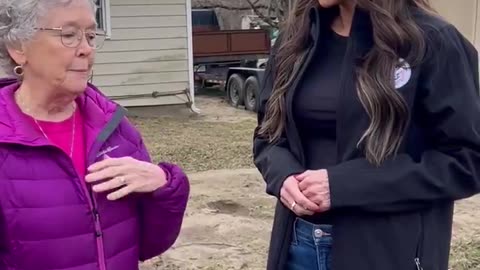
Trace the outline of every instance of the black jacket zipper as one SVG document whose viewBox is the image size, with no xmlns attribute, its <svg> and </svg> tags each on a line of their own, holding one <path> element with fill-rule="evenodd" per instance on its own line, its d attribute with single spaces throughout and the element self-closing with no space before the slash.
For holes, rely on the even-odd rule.
<svg viewBox="0 0 480 270">
<path fill-rule="evenodd" d="M 417 270 L 423 270 L 423 268 L 421 264 L 422 255 L 424 238 L 424 218 L 423 214 L 420 214 L 420 234 L 419 239 L 417 243 L 415 259 L 414 259 Z"/>
</svg>

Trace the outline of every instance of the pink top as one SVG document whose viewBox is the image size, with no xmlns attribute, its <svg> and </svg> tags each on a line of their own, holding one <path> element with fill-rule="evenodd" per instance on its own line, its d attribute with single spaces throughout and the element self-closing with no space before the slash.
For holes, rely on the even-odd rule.
<svg viewBox="0 0 480 270">
<path fill-rule="evenodd" d="M 78 108 L 75 112 L 75 117 L 73 116 L 61 122 L 55 122 L 37 121 L 49 141 L 61 149 L 69 156 L 71 152 L 73 143 L 72 160 L 77 171 L 82 180 L 84 179 L 86 172 L 86 158 L 84 137 L 83 130 L 83 120 L 81 112 Z M 73 129 L 75 126 L 75 132 L 73 133 Z M 73 142 L 71 136 L 74 135 Z M 75 118 L 75 125 L 73 122 Z"/>
</svg>

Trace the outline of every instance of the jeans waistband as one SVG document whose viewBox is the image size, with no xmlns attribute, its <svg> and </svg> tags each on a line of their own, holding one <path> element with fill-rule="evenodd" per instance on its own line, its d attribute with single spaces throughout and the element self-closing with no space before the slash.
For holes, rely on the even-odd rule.
<svg viewBox="0 0 480 270">
<path fill-rule="evenodd" d="M 296 218 L 295 223 L 295 227 L 297 231 L 307 232 L 308 233 L 313 232 L 312 236 L 313 234 L 314 236 L 315 231 L 320 232 L 317 230 L 321 230 L 324 234 L 332 236 L 333 227 L 332 225 L 326 224 L 317 224 L 311 223 L 305 220 L 300 218 Z"/>
<path fill-rule="evenodd" d="M 332 225 L 314 224 L 304 220 L 300 218 L 297 218 L 294 224 L 293 243 L 297 244 L 301 244 L 313 247 L 318 246 L 331 246 L 333 239 L 332 233 L 333 229 Z"/>
</svg>

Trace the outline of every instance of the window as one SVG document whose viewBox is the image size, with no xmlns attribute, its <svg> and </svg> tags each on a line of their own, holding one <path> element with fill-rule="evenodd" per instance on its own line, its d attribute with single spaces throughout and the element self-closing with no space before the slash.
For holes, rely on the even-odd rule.
<svg viewBox="0 0 480 270">
<path fill-rule="evenodd" d="M 98 24 L 99 28 L 106 32 L 107 38 L 111 38 L 111 29 L 110 8 L 110 0 L 95 0 L 95 3 L 97 7 L 96 19 Z"/>
</svg>

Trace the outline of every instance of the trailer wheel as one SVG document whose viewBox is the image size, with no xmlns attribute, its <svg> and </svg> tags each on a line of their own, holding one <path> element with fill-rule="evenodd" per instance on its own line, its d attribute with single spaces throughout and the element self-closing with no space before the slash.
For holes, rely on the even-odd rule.
<svg viewBox="0 0 480 270">
<path fill-rule="evenodd" d="M 260 89 L 258 80 L 255 76 L 251 76 L 246 80 L 245 85 L 245 93 L 244 100 L 245 108 L 250 111 L 255 111 L 256 113 L 259 93 Z"/>
<path fill-rule="evenodd" d="M 245 80 L 244 77 L 238 74 L 233 74 L 229 77 L 227 85 L 227 89 L 226 89 L 228 101 L 232 106 L 237 107 L 243 105 L 244 89 L 245 84 Z"/>
</svg>

